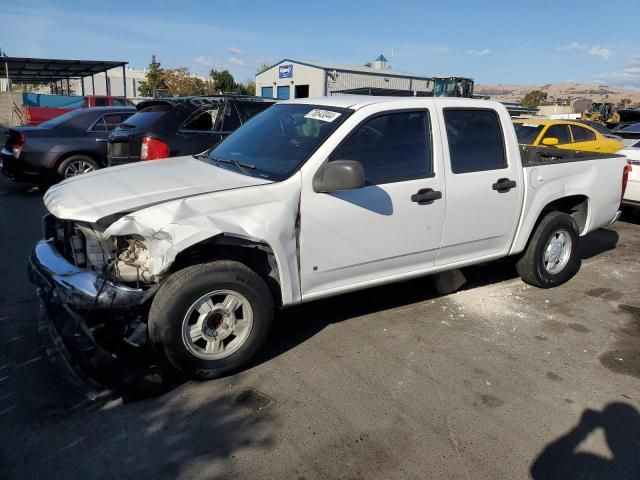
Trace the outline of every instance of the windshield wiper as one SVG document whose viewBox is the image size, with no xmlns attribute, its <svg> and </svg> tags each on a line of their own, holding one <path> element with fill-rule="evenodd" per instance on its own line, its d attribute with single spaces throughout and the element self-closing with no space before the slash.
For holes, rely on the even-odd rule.
<svg viewBox="0 0 640 480">
<path fill-rule="evenodd" d="M 251 176 L 245 169 L 251 169 L 253 170 L 257 168 L 255 165 L 242 162 L 237 160 L 233 160 L 223 159 L 215 157 L 208 157 L 216 162 L 232 164 L 242 172 L 246 175 Z"/>
</svg>

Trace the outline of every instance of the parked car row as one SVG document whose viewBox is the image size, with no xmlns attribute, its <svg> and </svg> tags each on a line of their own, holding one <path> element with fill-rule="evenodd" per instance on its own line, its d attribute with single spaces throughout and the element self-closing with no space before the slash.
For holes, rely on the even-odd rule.
<svg viewBox="0 0 640 480">
<path fill-rule="evenodd" d="M 192 97 L 143 101 L 135 107 L 96 107 L 71 110 L 37 126 L 23 126 L 9 129 L 4 147 L 0 153 L 1 171 L 11 179 L 39 185 L 43 190 L 60 180 L 109 166 L 115 166 L 127 163 L 201 153 L 211 148 L 249 119 L 273 104 L 273 100 L 237 95 L 223 95 L 207 97 Z"/>
</svg>

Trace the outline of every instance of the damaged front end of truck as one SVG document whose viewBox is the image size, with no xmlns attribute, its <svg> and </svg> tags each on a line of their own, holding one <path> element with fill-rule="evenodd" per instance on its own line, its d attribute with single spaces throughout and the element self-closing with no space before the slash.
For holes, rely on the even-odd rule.
<svg viewBox="0 0 640 480">
<path fill-rule="evenodd" d="M 41 302 L 41 328 L 49 339 L 49 353 L 56 353 L 56 362 L 65 366 L 72 382 L 81 388 L 101 389 L 89 379 L 96 379 L 99 384 L 114 387 L 123 379 L 123 373 L 120 358 L 125 349 L 139 349 L 146 344 L 146 330 L 145 317 L 154 294 L 164 277 L 150 270 L 151 256 L 142 236 L 109 236 L 100 225 L 59 219 L 50 214 L 43 218 L 43 240 L 37 243 L 29 259 L 29 277 L 36 286 Z"/>
</svg>

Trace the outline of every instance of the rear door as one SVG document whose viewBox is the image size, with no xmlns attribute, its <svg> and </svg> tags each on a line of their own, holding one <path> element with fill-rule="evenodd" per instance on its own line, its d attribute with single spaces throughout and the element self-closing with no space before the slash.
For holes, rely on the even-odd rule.
<svg viewBox="0 0 640 480">
<path fill-rule="evenodd" d="M 524 188 L 516 138 L 512 130 L 505 130 L 504 126 L 510 127 L 510 120 L 507 113 L 490 109 L 468 108 L 453 106 L 439 109 L 441 129 L 445 132 L 444 139 L 446 183 L 446 211 L 440 252 L 435 265 L 444 265 L 506 254 L 511 245 L 520 212 Z"/>
<path fill-rule="evenodd" d="M 595 132 L 585 127 L 574 125 L 570 126 L 572 133 L 573 141 L 572 148 L 577 150 L 592 151 L 601 151 L 604 145 L 604 142 L 598 142 Z"/>
</svg>

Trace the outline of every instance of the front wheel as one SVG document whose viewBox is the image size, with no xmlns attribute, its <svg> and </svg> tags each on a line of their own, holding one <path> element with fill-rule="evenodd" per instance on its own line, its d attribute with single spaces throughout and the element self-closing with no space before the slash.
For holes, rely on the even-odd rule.
<svg viewBox="0 0 640 480">
<path fill-rule="evenodd" d="M 541 220 L 533 234 L 522 257 L 518 260 L 516 267 L 519 274 L 524 282 L 542 288 L 551 288 L 566 282 L 578 272 L 581 264 L 578 249 L 579 238 L 575 221 L 571 216 L 560 212 L 550 212 Z"/>
<path fill-rule="evenodd" d="M 262 278 L 246 266 L 238 262 L 225 260 L 188 267 L 175 273 L 165 281 L 156 294 L 149 313 L 149 336 L 153 347 L 162 360 L 187 377 L 198 379 L 211 379 L 227 374 L 247 364 L 265 342 L 273 321 L 273 300 L 268 287 Z"/>
</svg>

